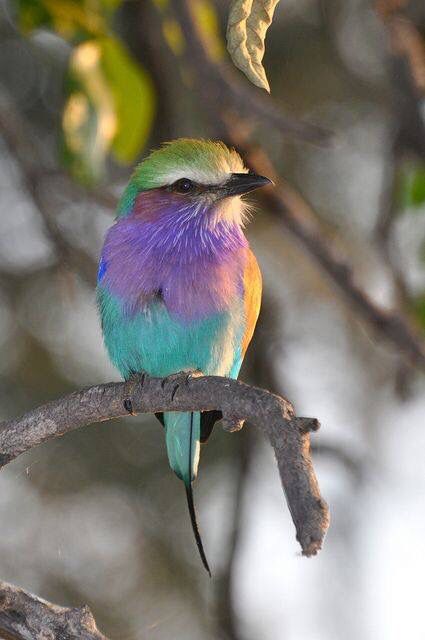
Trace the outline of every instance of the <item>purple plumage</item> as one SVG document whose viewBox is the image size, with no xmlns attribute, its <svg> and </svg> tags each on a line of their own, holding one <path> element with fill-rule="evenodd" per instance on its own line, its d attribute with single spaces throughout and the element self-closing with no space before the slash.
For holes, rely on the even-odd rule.
<svg viewBox="0 0 425 640">
<path fill-rule="evenodd" d="M 176 204 L 170 195 L 155 191 L 140 193 L 135 209 L 128 216 L 119 219 L 107 234 L 102 254 L 103 275 L 102 285 L 122 300 L 128 310 L 135 312 L 144 308 L 156 296 L 160 294 L 170 314 L 186 322 L 203 318 L 210 314 L 224 310 L 232 299 L 243 295 L 242 280 L 248 243 L 239 225 L 226 221 L 220 221 L 212 224 L 210 219 L 214 217 L 214 206 L 199 212 L 199 205 L 195 202 L 185 206 L 184 214 L 180 213 L 180 219 L 176 220 Z M 155 211 L 155 218 L 148 215 Z"/>
</svg>

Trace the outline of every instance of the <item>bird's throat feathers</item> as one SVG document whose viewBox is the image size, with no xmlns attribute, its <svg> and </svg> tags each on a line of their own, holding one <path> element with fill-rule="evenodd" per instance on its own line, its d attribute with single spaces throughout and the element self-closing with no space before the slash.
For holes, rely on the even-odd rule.
<svg viewBox="0 0 425 640">
<path fill-rule="evenodd" d="M 211 203 L 200 200 L 187 200 L 179 195 L 158 189 L 142 192 L 136 197 L 132 211 L 125 218 L 119 218 L 107 234 L 105 248 L 120 251 L 122 260 L 124 254 L 134 257 L 139 254 L 144 254 L 158 262 L 172 262 L 174 265 L 192 263 L 200 259 L 205 261 L 225 259 L 226 255 L 248 245 L 242 230 L 242 218 L 243 202 L 238 198 L 230 198 Z"/>
<path fill-rule="evenodd" d="M 99 274 L 99 283 L 126 303 L 129 312 L 136 311 L 159 296 L 163 298 L 169 310 L 180 318 L 193 319 L 222 310 L 237 292 L 245 263 L 248 244 L 238 219 L 232 221 L 231 212 L 218 211 L 214 204 L 190 202 L 159 189 L 140 193 L 135 200 L 133 209 L 127 216 L 119 218 L 108 232 L 103 250 Z"/>
</svg>

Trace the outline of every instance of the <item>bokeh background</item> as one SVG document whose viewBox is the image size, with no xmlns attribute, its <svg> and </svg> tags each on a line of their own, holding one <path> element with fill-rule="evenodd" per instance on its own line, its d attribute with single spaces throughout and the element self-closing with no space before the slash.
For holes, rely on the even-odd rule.
<svg viewBox="0 0 425 640">
<path fill-rule="evenodd" d="M 203 570 L 192 537 L 182 486 L 167 466 L 162 430 L 150 415 L 87 427 L 35 449 L 4 468 L 0 475 L 0 577 L 50 600 L 67 606 L 89 604 L 102 631 L 114 640 L 209 639 L 236 640 L 415 640 L 423 637 L 423 578 L 425 571 L 425 387 L 423 373 L 355 311 L 300 245 L 285 231 L 259 195 L 247 233 L 262 266 L 265 281 L 264 310 L 241 378 L 287 395 L 300 415 L 317 416 L 323 427 L 313 438 L 315 464 L 323 494 L 331 507 L 332 523 L 321 554 L 312 559 L 301 558 L 270 446 L 253 425 L 232 436 L 216 429 L 203 454 L 195 495 L 204 542 L 214 574 L 210 581 Z M 200 70 L 188 65 L 178 6 L 171 0 L 24 0 L 0 2 L 0 417 L 7 419 L 84 385 L 118 379 L 103 348 L 94 299 L 95 266 L 104 233 L 113 220 L 115 203 L 136 161 L 161 141 L 180 136 L 227 136 L 213 95 L 208 109 L 198 90 Z M 251 119 L 234 107 L 230 127 L 242 127 L 273 161 L 280 175 L 313 205 L 317 223 L 335 252 L 351 263 L 357 284 L 383 309 L 395 309 L 421 338 L 425 329 L 425 11 L 423 0 L 281 0 L 268 36 L 265 60 L 275 106 L 280 112 L 335 131 L 333 145 L 310 144 L 285 134 L 265 118 Z M 225 52 L 224 37 L 228 3 L 224 0 L 193 0 L 196 22 L 214 64 L 231 64 Z M 231 77 L 251 95 L 261 95 L 236 69 Z"/>
</svg>

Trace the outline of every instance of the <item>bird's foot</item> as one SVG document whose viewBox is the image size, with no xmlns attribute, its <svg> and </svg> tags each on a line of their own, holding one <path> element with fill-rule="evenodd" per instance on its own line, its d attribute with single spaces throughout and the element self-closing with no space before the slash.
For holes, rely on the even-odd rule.
<svg viewBox="0 0 425 640">
<path fill-rule="evenodd" d="M 198 369 L 194 370 L 193 370 L 186 372 L 186 383 L 187 383 L 193 378 L 203 377 L 203 375 L 204 375 L 202 371 Z"/>
<path fill-rule="evenodd" d="M 123 402 L 124 409 L 131 415 L 134 416 L 138 415 L 134 412 L 131 398 L 125 398 Z"/>
<path fill-rule="evenodd" d="M 163 378 L 161 382 L 161 386 L 163 389 L 168 385 L 177 381 L 181 381 L 180 380 L 184 374 L 186 384 L 190 379 L 203 376 L 203 373 L 199 370 L 191 370 L 189 371 L 180 371 L 169 375 Z"/>
<path fill-rule="evenodd" d="M 245 420 L 239 419 L 233 416 L 229 415 L 224 415 L 221 421 L 221 425 L 224 430 L 230 433 L 236 432 L 241 430 L 244 426 Z"/>
<path fill-rule="evenodd" d="M 183 374 L 185 375 L 184 379 L 184 383 L 187 385 L 190 379 L 203 376 L 202 372 L 198 370 L 192 370 L 190 371 L 182 371 L 175 373 L 169 375 L 162 379 L 161 384 L 161 388 L 164 389 L 169 385 L 172 385 L 171 400 L 173 400 L 180 386 Z"/>
<path fill-rule="evenodd" d="M 132 392 L 134 385 L 140 384 L 141 388 L 143 388 L 147 375 L 145 372 L 139 372 L 141 373 L 131 375 L 127 382 L 128 386 L 127 397 L 123 400 L 123 404 L 124 408 L 130 415 L 135 416 L 138 414 L 133 410 L 133 406 L 131 398 Z"/>
</svg>

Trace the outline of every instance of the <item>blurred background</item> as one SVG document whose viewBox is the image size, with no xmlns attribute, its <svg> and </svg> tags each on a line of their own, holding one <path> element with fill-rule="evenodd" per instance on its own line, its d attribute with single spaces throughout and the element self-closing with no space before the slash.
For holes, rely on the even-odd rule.
<svg viewBox="0 0 425 640">
<path fill-rule="evenodd" d="M 420 341 L 425 331 L 425 8 L 423 0 L 281 0 L 268 35 L 265 64 L 272 89 L 270 100 L 238 71 L 228 68 L 230 85 L 241 89 L 226 115 L 214 90 L 201 91 L 212 75 L 186 42 L 182 0 L 0 0 L 0 418 L 10 418 L 81 386 L 119 379 L 103 348 L 94 299 L 96 263 L 105 231 L 113 221 L 115 205 L 136 161 L 159 142 L 181 136 L 220 137 L 233 144 L 236 137 L 264 152 L 278 173 L 314 207 L 315 225 L 335 254 L 351 263 L 357 285 L 383 310 L 395 310 Z M 423 576 L 425 572 L 425 380 L 420 367 L 352 306 L 259 196 L 247 233 L 261 265 L 266 285 L 260 323 L 241 378 L 289 396 L 299 414 L 318 417 L 323 429 L 313 436 L 314 460 L 323 495 L 330 505 L 332 522 L 321 554 L 309 560 L 301 557 L 280 484 L 272 449 L 253 425 L 231 436 L 217 428 L 203 454 L 195 494 L 202 534 L 214 577 L 209 580 L 201 565 L 192 536 L 182 486 L 167 465 L 162 429 L 150 415 L 87 427 L 35 449 L 4 468 L 0 476 L 0 577 L 63 606 L 89 604 L 102 631 L 113 640 L 210 639 L 237 640 L 386 640 L 423 638 Z M 203 40 L 211 65 L 232 67 L 223 45 L 228 7 L 227 0 L 194 0 L 191 7 L 198 38 Z M 256 106 L 250 114 L 250 100 L 270 105 L 280 113 L 335 131 L 332 145 L 290 136 Z"/>
</svg>

